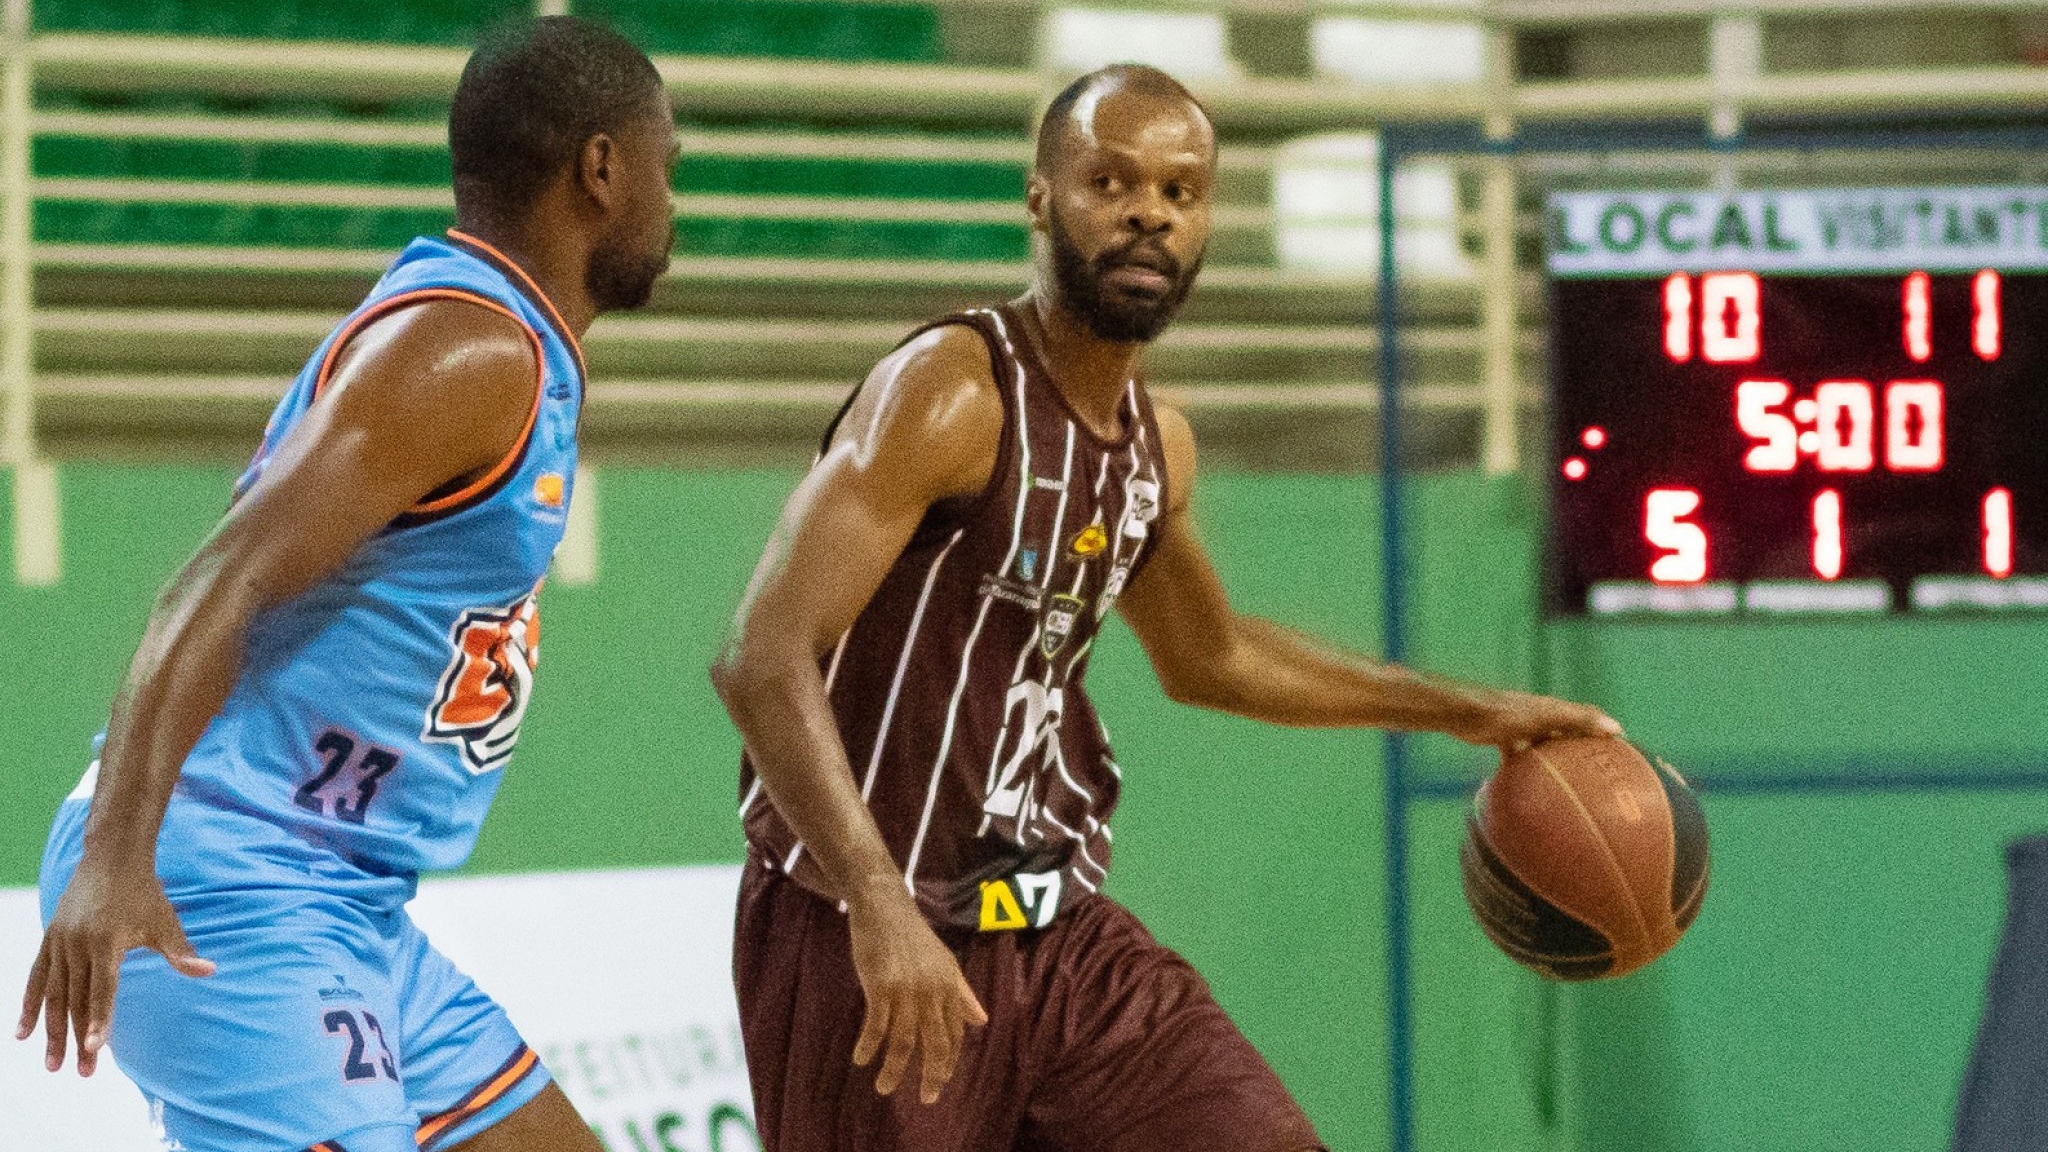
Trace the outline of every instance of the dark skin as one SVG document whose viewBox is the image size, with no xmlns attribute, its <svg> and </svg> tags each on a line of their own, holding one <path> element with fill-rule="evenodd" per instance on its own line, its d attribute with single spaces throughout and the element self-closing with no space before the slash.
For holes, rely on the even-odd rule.
<svg viewBox="0 0 2048 1152">
<path fill-rule="evenodd" d="M 57 907 L 27 984 L 17 1038 L 27 1039 L 41 1016 L 47 1036 L 46 1067 L 56 1072 L 75 1038 L 79 1075 L 91 1075 L 108 1037 L 121 961 L 131 948 L 155 950 L 183 975 L 203 979 L 215 970 L 189 943 L 155 870 L 158 834 L 182 764 L 239 679 L 251 623 L 260 612 L 303 593 L 336 573 L 355 552 L 434 489 L 485 474 L 514 448 L 535 402 L 536 351 L 523 326 L 510 318 L 461 301 L 433 300 L 401 309 L 363 328 L 342 351 L 325 391 L 274 452 L 258 482 L 236 504 L 160 595 L 115 702 L 85 831 L 83 859 Z M 601 309 L 585 285 L 592 251 L 607 240 L 665 254 L 671 226 L 668 174 L 678 154 L 670 106 L 664 95 L 615 133 L 591 136 L 523 217 L 509 220 L 464 210 L 459 227 L 496 247 L 528 273 L 579 337 Z M 551 1086 L 507 1121 L 462 1145 L 479 1151 L 600 1147 L 560 1091 Z"/>
<path fill-rule="evenodd" d="M 826 693 L 818 662 L 861 613 L 933 503 L 981 491 L 995 467 L 1003 416 L 986 349 L 973 331 L 955 325 L 922 335 L 876 365 L 824 455 L 789 502 L 739 610 L 736 629 L 711 674 L 770 798 L 804 843 L 820 884 L 846 903 L 855 965 L 866 999 L 866 1015 L 851 1060 L 863 1068 L 882 1055 L 876 1090 L 893 1094 L 921 1053 L 920 1099 L 934 1103 L 956 1067 L 967 1027 L 987 1020 L 957 961 L 925 921 L 858 790 Z M 1617 724 L 1594 708 L 1539 696 L 1434 680 L 1331 647 L 1233 608 L 1195 532 L 1188 508 L 1196 479 L 1196 444 L 1184 416 L 1158 409 L 1170 494 L 1152 559 L 1118 602 L 1170 698 L 1277 724 L 1304 727 L 1381 727 L 1445 732 L 1473 744 L 1512 748 L 1557 735 L 1620 732 Z M 1054 213 L 1087 258 L 1142 239 L 1191 267 L 1207 241 L 1216 144 L 1206 116 L 1177 93 L 1110 80 L 1096 99 L 1082 101 L 1031 178 L 1026 199 L 1035 231 L 1047 234 Z M 1039 244 L 1035 285 L 1023 300 L 1034 338 L 1072 409 L 1101 434 L 1111 435 L 1143 345 L 1102 340 L 1060 295 L 1046 244 Z M 1165 278 L 1119 267 L 1104 276 L 1108 291 L 1163 296 Z"/>
</svg>

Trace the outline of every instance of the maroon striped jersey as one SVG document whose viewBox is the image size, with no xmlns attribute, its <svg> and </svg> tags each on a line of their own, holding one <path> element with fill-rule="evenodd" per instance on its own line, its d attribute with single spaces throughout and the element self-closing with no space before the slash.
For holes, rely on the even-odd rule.
<svg viewBox="0 0 2048 1152">
<path fill-rule="evenodd" d="M 950 324 L 970 326 L 986 341 L 1005 412 L 997 464 L 983 492 L 934 505 L 868 604 L 822 664 L 831 705 L 860 790 L 920 906 L 937 922 L 989 930 L 1049 925 L 1061 907 L 1100 888 L 1111 862 L 1110 820 L 1120 793 L 1120 771 L 1082 683 L 1098 628 L 1150 551 L 1165 499 L 1166 470 L 1156 418 L 1142 382 L 1128 383 L 1116 439 L 1100 438 L 1070 409 L 1037 351 L 1035 319 L 1010 306 L 947 316 L 911 334 Z M 819 877 L 795 834 L 763 792 L 749 762 L 742 760 L 742 816 L 751 847 L 765 864 L 816 890 Z"/>
</svg>

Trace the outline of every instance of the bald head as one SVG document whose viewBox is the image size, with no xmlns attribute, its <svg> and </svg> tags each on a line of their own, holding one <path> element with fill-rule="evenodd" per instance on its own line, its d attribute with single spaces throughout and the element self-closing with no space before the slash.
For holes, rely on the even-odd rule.
<svg viewBox="0 0 2048 1152">
<path fill-rule="evenodd" d="M 1121 128 L 1156 119 L 1177 121 L 1190 142 L 1206 149 L 1212 161 L 1215 147 L 1214 135 L 1206 109 L 1180 82 L 1159 69 L 1141 65 L 1120 64 L 1098 69 L 1075 80 L 1053 99 L 1040 121 L 1034 167 L 1049 173 L 1075 146 L 1096 144 L 1114 119 Z"/>
<path fill-rule="evenodd" d="M 1149 343 L 1170 323 L 1194 284 L 1208 243 L 1216 154 L 1215 134 L 1206 112 L 1181 84 L 1157 69 L 1121 64 L 1086 75 L 1059 94 L 1045 113 L 1026 199 L 1035 230 L 1034 257 L 1040 287 L 1098 338 L 1113 343 Z"/>
</svg>

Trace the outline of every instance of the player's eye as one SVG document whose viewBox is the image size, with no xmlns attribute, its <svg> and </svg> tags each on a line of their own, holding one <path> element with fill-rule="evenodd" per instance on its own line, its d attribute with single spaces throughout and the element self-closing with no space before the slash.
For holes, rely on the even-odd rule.
<svg viewBox="0 0 2048 1152">
<path fill-rule="evenodd" d="M 1104 173 L 1095 176 L 1092 182 L 1094 188 L 1099 192 L 1106 194 L 1114 194 L 1120 190 L 1121 184 L 1114 176 Z"/>
</svg>

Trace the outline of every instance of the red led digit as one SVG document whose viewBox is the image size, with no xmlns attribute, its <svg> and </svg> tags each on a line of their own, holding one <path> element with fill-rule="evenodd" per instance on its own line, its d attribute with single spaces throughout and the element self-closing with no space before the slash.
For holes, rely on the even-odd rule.
<svg viewBox="0 0 2048 1152">
<path fill-rule="evenodd" d="M 1926 362 L 1932 355 L 1930 281 L 1925 271 L 1915 271 L 1906 278 L 1903 288 L 1903 343 L 1908 357 L 1915 362 Z"/>
<path fill-rule="evenodd" d="M 1646 496 L 1644 537 L 1649 543 L 1666 551 L 1650 566 L 1649 575 L 1656 581 L 1667 583 L 1693 583 L 1703 580 L 1707 572 L 1708 536 L 1702 527 L 1683 518 L 1700 508 L 1701 498 L 1697 491 L 1689 489 L 1656 489 Z"/>
<path fill-rule="evenodd" d="M 1841 504 L 1840 495 L 1832 490 L 1824 490 L 1816 496 L 1812 506 L 1813 540 L 1812 566 L 1815 573 L 1824 580 L 1834 580 L 1841 575 L 1843 563 Z"/>
<path fill-rule="evenodd" d="M 1701 355 L 1707 361 L 1717 363 L 1747 363 L 1757 361 L 1761 351 L 1760 281 L 1753 272 L 1710 273 L 1701 278 Z"/>
<path fill-rule="evenodd" d="M 2004 488 L 1996 488 L 1987 493 L 1983 502 L 1983 523 L 1984 531 L 1983 554 L 1984 568 L 1991 576 L 2002 579 L 2011 575 L 2013 569 L 2012 554 L 2012 512 L 2010 491 Z"/>
<path fill-rule="evenodd" d="M 1871 385 L 1861 381 L 1827 381 L 1816 389 L 1818 439 L 1816 461 L 1820 470 L 1829 472 L 1870 471 L 1874 465 L 1874 405 Z"/>
<path fill-rule="evenodd" d="M 1943 385 L 1934 381 L 1896 381 L 1887 386 L 1885 395 L 1886 417 L 1886 464 L 1889 469 L 1899 472 L 1932 472 L 1941 469 L 1945 460 L 1943 420 Z"/>
<path fill-rule="evenodd" d="M 2002 322 L 2001 279 L 1998 271 L 1986 269 L 1977 273 L 1973 280 L 1973 316 L 1972 339 L 1973 347 L 1978 356 L 1985 361 L 1997 360 L 2002 349 Z"/>
<path fill-rule="evenodd" d="M 1753 472 L 1790 472 L 1797 463 L 1798 432 L 1793 420 L 1784 413 L 1773 411 L 1790 397 L 1790 388 L 1785 382 L 1773 380 L 1746 380 L 1737 385 L 1736 394 L 1738 427 L 1747 435 L 1762 442 L 1750 448 L 1743 459 L 1745 468 Z"/>
<path fill-rule="evenodd" d="M 1688 362 L 1692 356 L 1691 334 L 1693 293 L 1691 278 L 1687 273 L 1674 273 L 1664 282 L 1663 291 L 1664 315 L 1664 348 L 1668 358 L 1677 363 Z"/>
</svg>

